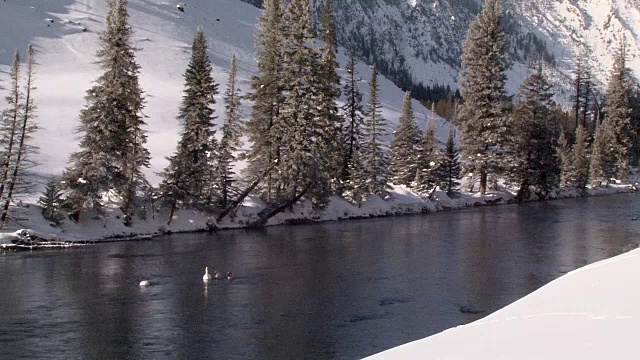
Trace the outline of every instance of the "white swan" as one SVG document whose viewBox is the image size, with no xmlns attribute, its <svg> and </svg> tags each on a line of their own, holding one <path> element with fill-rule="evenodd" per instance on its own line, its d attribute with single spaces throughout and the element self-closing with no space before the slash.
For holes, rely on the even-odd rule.
<svg viewBox="0 0 640 360">
<path fill-rule="evenodd" d="M 203 277 L 203 281 L 206 282 L 210 281 L 212 278 L 213 277 L 209 274 L 208 269 L 208 267 L 205 268 L 205 273 Z"/>
<path fill-rule="evenodd" d="M 146 280 L 144 280 L 139 283 L 139 287 L 146 287 L 151 285 L 150 281 Z"/>
</svg>

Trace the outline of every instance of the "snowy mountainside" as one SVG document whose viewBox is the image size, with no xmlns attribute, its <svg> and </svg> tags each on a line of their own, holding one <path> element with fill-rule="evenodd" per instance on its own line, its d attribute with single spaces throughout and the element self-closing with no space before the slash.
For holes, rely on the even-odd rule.
<svg viewBox="0 0 640 360">
<path fill-rule="evenodd" d="M 375 62 L 385 74 L 401 87 L 420 84 L 427 86 L 435 83 L 446 84 L 456 88 L 463 43 L 469 24 L 481 8 L 482 0 L 334 0 L 340 44 L 368 62 Z M 602 87 L 606 82 L 612 62 L 611 56 L 623 33 L 630 45 L 630 67 L 640 74 L 640 2 L 632 0 L 506 0 L 502 2 L 507 12 L 507 25 L 510 54 L 513 67 L 509 74 L 508 91 L 514 94 L 527 74 L 527 64 L 530 59 L 541 55 L 558 67 L 554 79 L 559 91 L 566 91 L 569 83 L 565 80 L 571 73 L 575 60 L 586 52 L 590 54 L 595 77 Z M 323 0 L 311 0 L 318 13 Z M 257 5 L 261 0 L 242 0 Z"/>
<path fill-rule="evenodd" d="M 167 164 L 166 158 L 175 150 L 180 130 L 176 118 L 182 94 L 183 79 L 182 75 L 188 62 L 193 34 L 198 26 L 203 27 L 208 38 L 215 79 L 220 85 L 219 90 L 223 93 L 227 79 L 227 72 L 232 54 L 238 56 L 239 86 L 244 93 L 248 90 L 251 76 L 256 73 L 254 34 L 256 20 L 260 13 L 259 9 L 237 0 L 183 0 L 185 12 L 177 11 L 175 3 L 165 0 L 129 0 L 135 45 L 139 48 L 137 59 L 141 67 L 141 85 L 146 94 L 146 108 L 149 136 L 148 147 L 152 156 L 151 167 L 145 172 L 153 184 L 158 182 L 158 174 Z M 28 42 L 35 44 L 37 65 L 37 91 L 35 99 L 38 105 L 38 119 L 43 129 L 36 134 L 35 141 L 42 151 L 36 160 L 41 164 L 35 171 L 42 175 L 60 175 L 71 152 L 77 149 L 75 129 L 79 112 L 84 105 L 85 92 L 100 72 L 94 63 L 97 46 L 97 32 L 103 29 L 107 8 L 105 0 L 7 0 L 0 3 L 0 94 L 7 86 L 9 66 L 14 48 L 18 48 L 24 53 Z M 403 92 L 385 78 L 380 78 L 381 100 L 384 107 L 383 114 L 389 122 L 389 135 L 393 131 L 401 111 Z M 368 81 L 371 70 L 367 65 L 361 63 L 356 67 L 363 79 L 359 84 L 367 101 Z M 414 104 L 419 125 L 423 127 L 430 112 L 415 100 Z M 438 134 L 441 139 L 447 138 L 448 127 L 438 118 Z M 223 120 L 222 95 L 218 95 L 217 112 L 219 125 Z M 250 114 L 250 104 L 245 103 L 243 111 L 245 120 Z M 346 66 L 345 51 L 341 51 L 340 64 Z M 0 99 L 0 109 L 7 105 Z"/>
<path fill-rule="evenodd" d="M 587 58 L 596 78 L 600 83 L 601 87 L 605 85 L 613 62 L 612 57 L 621 40 L 626 39 L 628 45 L 628 66 L 635 71 L 636 76 L 640 75 L 640 1 L 634 0 L 585 0 L 581 1 L 567 0 L 517 0 L 512 3 L 512 8 L 518 22 L 544 40 L 547 48 L 558 60 L 559 69 L 568 74 L 576 59 L 587 54 Z"/>
</svg>

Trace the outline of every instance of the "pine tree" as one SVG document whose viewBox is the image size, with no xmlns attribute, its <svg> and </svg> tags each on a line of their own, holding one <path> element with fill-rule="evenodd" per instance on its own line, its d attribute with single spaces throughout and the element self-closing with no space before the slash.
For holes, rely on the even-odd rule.
<svg viewBox="0 0 640 360">
<path fill-rule="evenodd" d="M 61 211 L 64 202 L 63 199 L 63 192 L 59 185 L 59 180 L 54 177 L 48 179 L 41 197 L 39 198 L 38 203 L 43 209 L 42 210 L 43 217 L 47 220 L 54 222 L 56 224 L 60 224 L 64 217 Z"/>
<path fill-rule="evenodd" d="M 426 126 L 424 133 L 420 142 L 417 159 L 417 174 L 414 183 L 415 190 L 422 194 L 426 194 L 432 191 L 437 184 L 438 180 L 438 172 L 440 156 L 436 143 L 436 137 L 435 124 L 433 118 Z"/>
<path fill-rule="evenodd" d="M 569 181 L 572 186 L 582 189 L 586 187 L 588 181 L 589 169 L 589 155 L 587 145 L 587 136 L 584 128 L 580 124 L 576 130 L 576 136 L 575 134 L 576 141 L 573 147 L 573 162 L 571 166 L 571 171 L 569 175 Z"/>
<path fill-rule="evenodd" d="M 337 73 L 338 64 L 336 59 L 338 50 L 332 4 L 332 0 L 325 0 L 321 20 L 321 32 L 324 45 L 320 50 L 319 74 L 315 75 L 318 81 L 317 118 L 314 125 L 314 138 L 316 139 L 314 147 L 314 156 L 318 162 L 317 179 L 310 191 L 313 202 L 318 206 L 325 205 L 329 196 L 335 190 L 339 190 L 342 178 L 342 144 L 341 140 L 343 127 L 343 119 L 339 113 L 337 102 L 340 96 L 340 78 Z"/>
<path fill-rule="evenodd" d="M 266 179 L 258 188 L 257 193 L 264 200 L 271 203 L 277 196 L 277 191 L 274 179 L 275 172 L 266 170 L 279 161 L 280 157 L 281 134 L 276 129 L 284 99 L 282 75 L 283 69 L 283 53 L 281 48 L 283 40 L 285 25 L 283 20 L 285 7 L 283 0 L 265 0 L 263 13 L 258 20 L 258 25 L 256 37 L 258 75 L 252 78 L 251 87 L 252 91 L 251 98 L 254 102 L 252 116 L 247 123 L 247 135 L 252 148 L 242 157 L 247 163 L 245 177 L 252 180 L 261 178 L 267 172 Z"/>
<path fill-rule="evenodd" d="M 500 149 L 504 144 L 507 116 L 503 102 L 506 95 L 505 89 L 506 77 L 505 73 L 508 67 L 508 63 L 505 54 L 507 45 L 503 25 L 503 10 L 498 0 L 487 0 L 476 21 L 471 24 L 464 43 L 463 51 L 460 89 L 464 102 L 460 107 L 458 119 L 462 133 L 461 137 L 463 150 L 465 154 L 465 161 L 469 171 L 480 175 L 480 194 L 486 193 L 488 174 L 499 170 L 501 164 L 499 157 Z"/>
<path fill-rule="evenodd" d="M 401 185 L 410 186 L 415 179 L 417 174 L 417 147 L 420 137 L 420 132 L 414 117 L 411 93 L 406 91 L 403 103 L 403 111 L 398 123 L 398 128 L 394 133 L 394 137 L 390 145 L 390 174 L 392 182 L 396 185 Z"/>
<path fill-rule="evenodd" d="M 361 205 L 368 195 L 368 181 L 364 166 L 360 158 L 361 156 L 359 150 L 353 152 L 352 156 L 347 169 L 349 176 L 345 187 L 343 196 L 348 201 L 354 204 Z"/>
<path fill-rule="evenodd" d="M 560 181 L 560 164 L 556 153 L 558 133 L 558 125 L 551 113 L 551 109 L 553 105 L 551 87 L 542 70 L 542 63 L 537 63 L 537 69 L 523 83 L 520 89 L 519 100 L 515 106 L 514 113 L 514 131 L 509 148 L 509 157 L 511 161 L 510 177 L 520 186 L 519 196 L 524 197 L 528 192 L 531 185 L 541 192 L 544 197 L 554 188 L 558 186 Z"/>
<path fill-rule="evenodd" d="M 631 146 L 631 111 L 629 103 L 629 97 L 628 70 L 626 66 L 627 48 L 626 42 L 622 41 L 614 57 L 614 65 L 610 77 L 608 87 L 608 100 L 606 111 L 610 128 L 612 132 L 614 152 L 616 156 L 615 168 L 619 179 L 625 181 L 627 177 L 629 168 L 629 150 Z"/>
<path fill-rule="evenodd" d="M 445 149 L 437 166 L 437 184 L 441 189 L 445 191 L 450 195 L 459 190 L 461 176 L 462 166 L 461 167 L 459 152 L 456 146 L 453 128 L 450 128 L 449 134 Z"/>
<path fill-rule="evenodd" d="M 225 121 L 222 130 L 222 137 L 218 152 L 218 157 L 216 169 L 216 176 L 217 186 L 220 190 L 220 195 L 219 208 L 223 209 L 227 207 L 231 196 L 236 194 L 237 190 L 233 184 L 236 182 L 234 168 L 236 158 L 235 154 L 241 144 L 241 140 L 243 129 L 243 125 L 241 117 L 241 98 L 240 91 L 237 87 L 237 69 L 235 53 L 232 58 L 227 87 L 224 97 L 225 103 Z"/>
<path fill-rule="evenodd" d="M 381 110 L 382 107 L 379 100 L 379 87 L 377 79 L 378 73 L 374 64 L 370 84 L 370 90 L 364 134 L 362 154 L 362 159 L 364 171 L 364 177 L 366 180 L 366 193 L 378 195 L 382 198 L 387 197 L 388 181 L 388 164 L 387 155 L 383 146 L 383 138 L 386 134 L 386 120 L 383 118 Z"/>
<path fill-rule="evenodd" d="M 607 150 L 606 138 L 606 130 L 603 131 L 604 124 L 599 124 L 596 128 L 590 160 L 590 166 L 589 179 L 592 186 L 597 187 L 601 186 L 602 182 L 605 177 L 605 154 Z"/>
<path fill-rule="evenodd" d="M 32 45 L 28 46 L 28 54 L 24 93 L 23 106 L 19 105 L 17 110 L 20 111 L 17 126 L 15 130 L 15 137 L 14 146 L 12 150 L 14 154 L 13 160 L 9 161 L 10 171 L 6 179 L 6 192 L 2 200 L 4 202 L 0 219 L 0 228 L 3 228 L 8 218 L 9 210 L 12 203 L 16 197 L 28 194 L 32 192 L 32 186 L 25 175 L 25 171 L 35 165 L 31 160 L 30 156 L 37 152 L 37 148 L 31 144 L 33 133 L 39 128 L 35 122 L 35 112 L 37 109 L 33 98 L 35 89 L 34 82 L 34 49 Z M 19 92 L 13 92 L 17 99 L 21 98 Z M 18 74 L 17 68 L 14 63 L 15 74 Z M 15 59 L 20 59 L 17 55 Z"/>
<path fill-rule="evenodd" d="M 342 179 L 347 183 L 351 180 L 350 168 L 360 168 L 361 164 L 355 163 L 355 158 L 360 159 L 359 154 L 362 148 L 363 131 L 365 124 L 364 115 L 363 117 L 364 109 L 362 103 L 363 96 L 358 87 L 358 82 L 361 81 L 355 68 L 356 61 L 355 56 L 351 53 L 346 69 L 348 77 L 344 84 L 343 93 L 346 99 L 342 110 L 346 118 L 343 133 L 343 147 L 344 151 L 343 170 Z"/>
<path fill-rule="evenodd" d="M 19 122 L 24 106 L 22 102 L 23 95 L 20 86 L 20 57 L 18 49 L 14 54 L 14 58 L 10 73 L 11 82 L 9 95 L 5 98 L 9 107 L 2 112 L 2 134 L 1 141 L 2 151 L 0 154 L 2 157 L 2 176 L 0 179 L 0 202 L 5 200 L 6 187 L 9 182 L 10 174 L 14 160 L 16 151 L 15 151 L 17 139 L 19 135 Z"/>
<path fill-rule="evenodd" d="M 280 115 L 274 128 L 281 136 L 281 142 L 280 157 L 277 168 L 278 176 L 275 181 L 279 194 L 279 203 L 296 197 L 302 192 L 307 192 L 311 186 L 318 187 L 327 186 L 321 170 L 323 164 L 322 159 L 316 156 L 319 126 L 315 122 L 318 118 L 317 100 L 320 92 L 318 79 L 319 71 L 319 61 L 318 54 L 312 47 L 315 42 L 315 34 L 312 28 L 309 4 L 308 0 L 294 0 L 287 8 L 285 15 L 285 21 L 288 25 L 283 38 L 283 65 L 282 80 L 285 85 L 285 98 L 280 111 Z"/>
<path fill-rule="evenodd" d="M 218 94 L 218 87 L 211 75 L 212 67 L 207 52 L 207 42 L 204 32 L 200 27 L 196 33 L 192 48 L 192 56 L 184 75 L 185 81 L 184 94 L 178 118 L 183 127 L 180 140 L 175 153 L 169 160 L 169 165 L 162 174 L 163 180 L 160 187 L 160 191 L 171 206 L 172 214 L 178 203 L 183 203 L 184 206 L 197 209 L 206 209 L 214 202 L 220 189 L 215 186 L 212 190 L 213 177 L 213 169 L 212 159 L 216 158 L 217 144 L 213 128 L 215 119 L 213 106 L 216 102 L 214 96 Z"/>
<path fill-rule="evenodd" d="M 568 140 L 563 131 L 561 131 L 556 152 L 560 160 L 561 186 L 570 186 L 571 180 L 570 180 L 572 168 L 573 160 L 573 154 L 572 147 Z"/>
<path fill-rule="evenodd" d="M 107 29 L 100 34 L 101 46 L 97 53 L 98 63 L 103 72 L 92 88 L 88 90 L 85 99 L 88 105 L 81 111 L 79 131 L 82 135 L 79 151 L 71 155 L 70 161 L 71 165 L 65 172 L 64 184 L 69 191 L 67 199 L 72 205 L 76 217 L 82 209 L 101 210 L 101 194 L 114 189 L 121 197 L 121 207 L 125 215 L 125 223 L 130 223 L 135 194 L 145 181 L 140 169 L 149 166 L 149 153 L 145 146 L 147 139 L 144 131 L 145 121 L 142 112 L 144 105 L 143 93 L 139 85 L 139 66 L 135 60 L 134 48 L 131 44 L 133 32 L 128 22 L 127 0 L 112 0 L 108 3 L 110 8 L 106 21 Z"/>
</svg>

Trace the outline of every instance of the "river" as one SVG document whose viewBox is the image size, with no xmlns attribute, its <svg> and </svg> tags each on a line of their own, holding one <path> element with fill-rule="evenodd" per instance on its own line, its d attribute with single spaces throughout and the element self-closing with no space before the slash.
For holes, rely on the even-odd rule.
<svg viewBox="0 0 640 360">
<path fill-rule="evenodd" d="M 638 197 L 630 194 L 522 205 L 507 205 L 425 215 L 270 228 L 260 231 L 239 230 L 207 234 L 176 235 L 145 242 L 106 243 L 83 249 L 26 253 L 0 253 L 0 358 L 165 359 L 356 359 L 478 319 L 520 298 L 571 270 L 631 250 L 640 240 L 640 223 L 630 220 L 640 214 Z M 223 272 L 233 271 L 237 278 L 202 284 L 204 267 Z M 152 286 L 140 289 L 137 284 L 144 279 L 151 280 Z"/>
</svg>

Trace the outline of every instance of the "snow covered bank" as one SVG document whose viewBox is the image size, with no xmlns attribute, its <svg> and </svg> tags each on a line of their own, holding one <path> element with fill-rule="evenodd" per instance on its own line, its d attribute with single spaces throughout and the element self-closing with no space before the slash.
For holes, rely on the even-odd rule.
<svg viewBox="0 0 640 360">
<path fill-rule="evenodd" d="M 637 284 L 640 273 L 640 249 L 626 254 L 579 269 L 549 284 L 528 296 L 481 320 L 372 356 L 370 360 L 419 359 L 637 359 L 637 333 L 640 316 L 640 289 Z"/>
<path fill-rule="evenodd" d="M 175 233 L 208 231 L 212 229 L 231 229 L 245 227 L 256 220 L 257 214 L 267 206 L 258 199 L 251 198 L 246 201 L 233 217 L 229 217 L 220 223 L 216 223 L 212 217 L 206 214 L 189 210 L 177 210 L 171 225 L 167 225 L 169 214 L 168 209 L 157 211 L 153 216 L 149 210 L 146 220 L 135 220 L 132 227 L 126 227 L 123 223 L 123 214 L 115 205 L 107 206 L 105 216 L 95 217 L 83 213 L 78 224 L 66 218 L 58 228 L 43 218 L 41 207 L 32 204 L 15 208 L 13 221 L 9 222 L 3 233 L 12 233 L 19 229 L 29 229 L 45 237 L 71 241 L 76 240 L 98 241 L 103 240 L 126 240 L 152 237 L 168 233 Z M 437 191 L 431 199 L 422 198 L 405 187 L 401 186 L 391 190 L 389 199 L 384 200 L 376 196 L 371 197 L 359 207 L 353 205 L 335 196 L 324 211 L 316 211 L 308 204 L 295 205 L 292 211 L 285 211 L 270 219 L 266 226 L 367 218 L 416 214 L 483 206 L 513 203 L 514 194 L 507 191 L 493 192 L 484 196 L 468 193 L 461 193 L 455 198 L 450 198 L 445 192 Z M 629 187 L 624 185 L 613 185 L 607 188 L 588 189 L 586 194 L 591 196 L 616 194 L 629 192 Z M 580 193 L 574 190 L 562 190 L 551 195 L 554 199 L 579 197 Z"/>
</svg>

